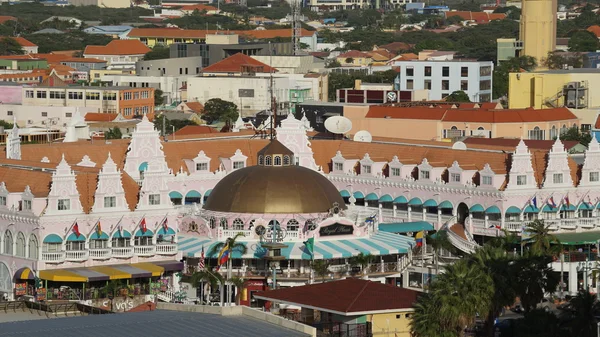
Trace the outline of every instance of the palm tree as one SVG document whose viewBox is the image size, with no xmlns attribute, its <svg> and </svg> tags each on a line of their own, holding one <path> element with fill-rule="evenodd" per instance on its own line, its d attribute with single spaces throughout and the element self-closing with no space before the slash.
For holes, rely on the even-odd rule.
<svg viewBox="0 0 600 337">
<path fill-rule="evenodd" d="M 237 277 L 232 277 L 229 281 L 232 285 L 236 287 L 237 291 L 236 292 L 236 297 L 235 299 L 236 305 L 240 305 L 241 294 L 243 290 L 245 281 L 243 278 Z"/>
<path fill-rule="evenodd" d="M 220 286 L 224 285 L 224 279 L 222 275 L 218 273 L 210 271 L 206 269 L 200 271 L 194 272 L 191 276 L 190 282 L 192 287 L 196 288 L 200 287 L 204 283 L 210 284 L 211 289 L 215 289 Z M 222 288 L 220 291 L 222 292 Z"/>
<path fill-rule="evenodd" d="M 516 279 L 514 280 L 516 293 L 520 298 L 522 307 L 526 313 L 534 309 L 543 298 L 545 293 L 553 293 L 556 289 L 560 281 L 560 277 L 549 265 L 554 259 L 548 255 L 540 255 L 534 252 L 531 252 L 515 260 L 514 265 L 517 271 Z"/>
<path fill-rule="evenodd" d="M 529 233 L 529 238 L 522 240 L 526 243 L 531 243 L 531 252 L 538 254 L 550 254 L 559 252 L 563 249 L 560 242 L 552 233 L 551 235 L 550 225 L 546 225 L 543 220 L 537 219 L 526 225 L 525 231 Z"/>
<path fill-rule="evenodd" d="M 600 303 L 596 300 L 596 296 L 591 294 L 585 290 L 581 290 L 570 302 L 570 313 L 568 316 L 568 325 L 571 331 L 569 335 L 573 336 L 588 337 L 597 336 L 597 327 L 598 321 L 596 318 L 600 312 Z"/>
<path fill-rule="evenodd" d="M 440 326 L 444 330 L 451 331 L 458 336 L 463 336 L 465 329 L 474 325 L 475 319 L 478 314 L 485 319 L 490 307 L 494 292 L 493 278 L 484 271 L 477 265 L 465 259 L 458 261 L 452 265 L 447 266 L 445 272 L 439 275 L 430 288 L 430 293 L 433 297 L 438 311 L 436 316 Z"/>
<path fill-rule="evenodd" d="M 325 278 L 329 272 L 329 267 L 330 263 L 328 261 L 324 260 L 314 260 L 311 265 L 313 270 L 314 270 L 315 274 L 322 277 L 322 282 L 325 282 Z"/>
<path fill-rule="evenodd" d="M 417 298 L 417 302 L 414 305 L 414 312 L 410 321 L 411 336 L 416 337 L 441 337 L 443 330 L 441 326 L 438 314 L 439 307 L 436 302 L 434 297 L 430 293 L 425 293 Z"/>
<path fill-rule="evenodd" d="M 247 252 L 247 248 L 245 244 L 237 241 L 239 237 L 244 237 L 244 233 L 237 233 L 232 239 L 231 237 L 226 239 L 225 242 L 220 242 L 214 245 L 209 252 L 209 256 L 215 256 L 226 246 L 228 247 L 230 256 L 227 262 L 227 281 L 232 279 L 231 271 L 232 255 L 231 257 L 233 251 L 236 251 L 243 255 Z M 227 284 L 227 294 L 231 294 L 231 284 Z M 227 302 L 229 304 L 229 298 Z"/>
<path fill-rule="evenodd" d="M 370 264 L 373 259 L 373 256 L 369 254 L 363 254 L 362 252 L 355 256 L 351 258 L 350 258 L 349 262 L 351 266 L 360 266 L 361 268 L 362 273 L 365 274 L 366 272 L 366 267 Z"/>
</svg>

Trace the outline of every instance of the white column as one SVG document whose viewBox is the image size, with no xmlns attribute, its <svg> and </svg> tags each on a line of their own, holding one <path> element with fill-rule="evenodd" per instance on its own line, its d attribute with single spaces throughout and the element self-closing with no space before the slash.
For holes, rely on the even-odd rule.
<svg viewBox="0 0 600 337">
<path fill-rule="evenodd" d="M 412 217 L 411 212 L 412 212 L 412 208 L 409 204 L 407 209 L 408 211 L 408 222 L 411 222 Z"/>
<path fill-rule="evenodd" d="M 485 228 L 487 229 L 489 226 L 489 217 L 486 213 L 484 216 L 484 220 Z"/>
<path fill-rule="evenodd" d="M 568 266 L 568 286 L 569 290 L 568 293 L 571 294 L 576 294 L 578 289 L 577 274 L 577 263 L 576 263 L 570 262 L 572 263 L 566 263 Z"/>
<path fill-rule="evenodd" d="M 393 217 L 397 217 L 397 205 L 395 204 L 393 204 Z"/>
<path fill-rule="evenodd" d="M 437 221 L 436 230 L 440 228 L 441 228 L 442 224 L 441 209 L 438 208 L 437 213 Z"/>
<path fill-rule="evenodd" d="M 378 218 L 379 218 L 378 220 L 380 223 L 383 222 L 382 213 L 382 206 L 384 206 L 380 203 L 378 203 Z"/>
<path fill-rule="evenodd" d="M 426 216 L 426 211 L 427 213 L 426 207 L 423 207 L 422 212 L 422 220 L 425 221 L 426 221 L 427 217 Z"/>
</svg>

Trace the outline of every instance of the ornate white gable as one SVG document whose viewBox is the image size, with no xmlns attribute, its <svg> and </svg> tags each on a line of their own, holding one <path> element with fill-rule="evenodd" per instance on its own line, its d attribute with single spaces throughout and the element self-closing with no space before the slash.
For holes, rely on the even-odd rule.
<svg viewBox="0 0 600 337">
<path fill-rule="evenodd" d="M 306 131 L 313 131 L 313 129 L 310 124 L 310 122 L 306 116 L 306 114 L 304 108 L 302 108 L 302 116 L 301 120 L 303 127 Z"/>
<path fill-rule="evenodd" d="M 49 163 L 50 161 L 48 157 L 43 157 L 41 160 L 42 163 Z"/>
<path fill-rule="evenodd" d="M 92 209 L 93 212 L 114 211 L 128 211 L 128 206 L 126 202 L 124 190 L 122 184 L 122 174 L 120 170 L 119 171 L 116 164 L 112 159 L 109 151 L 108 157 L 102 167 L 102 169 L 98 176 L 98 185 L 95 194 L 95 202 Z"/>
<path fill-rule="evenodd" d="M 283 119 L 280 126 L 276 128 L 277 140 L 279 141 L 294 153 L 294 157 L 298 165 L 317 170 L 319 169 L 314 159 L 313 153 L 310 142 L 306 134 L 306 130 L 302 122 L 296 119 L 292 114 L 288 114 L 287 118 Z"/>
<path fill-rule="evenodd" d="M 543 187 L 572 187 L 573 183 L 568 162 L 568 155 L 560 138 L 557 138 L 551 150 L 548 155 L 548 161 L 545 176 Z"/>
<path fill-rule="evenodd" d="M 463 175 L 464 170 L 459 165 L 458 161 L 454 161 L 452 165 L 448 170 L 448 183 L 451 184 L 464 184 L 468 183 Z"/>
<path fill-rule="evenodd" d="M 582 174 L 581 179 L 580 186 L 600 185 L 600 143 L 593 136 L 592 139 L 585 154 L 585 158 L 582 170 Z"/>
<path fill-rule="evenodd" d="M 75 173 L 72 171 L 70 166 L 66 161 L 63 154 L 61 161 L 52 176 L 51 189 L 48 198 L 48 206 L 45 213 L 49 215 L 66 214 L 75 214 L 82 213 L 82 208 L 79 197 L 79 192 L 77 189 Z M 64 205 L 69 204 L 65 209 L 59 210 L 59 201 Z"/>
<path fill-rule="evenodd" d="M 148 169 L 144 172 L 144 176 L 140 193 L 139 202 L 137 208 L 138 209 L 172 208 L 172 203 L 169 197 L 169 187 L 166 185 L 168 180 L 165 176 L 166 164 L 163 160 L 155 159 L 148 162 Z"/>
<path fill-rule="evenodd" d="M 21 160 L 21 154 L 19 130 L 18 126 L 16 122 L 16 117 L 14 120 L 13 128 L 8 132 L 6 140 L 6 159 L 12 159 Z"/>
<path fill-rule="evenodd" d="M 238 117 L 236 121 L 233 126 L 232 131 L 233 132 L 238 132 L 242 129 L 245 129 L 245 125 L 242 119 L 241 114 L 238 114 Z"/>
<path fill-rule="evenodd" d="M 433 168 L 429 163 L 427 158 L 423 158 L 422 163 L 417 166 L 419 171 L 418 175 L 418 179 L 421 180 L 433 180 L 432 172 Z M 422 174 L 424 172 L 429 172 L 429 177 L 423 177 Z"/>
<path fill-rule="evenodd" d="M 78 163 L 77 166 L 90 167 L 95 167 L 96 165 L 96 163 L 92 161 L 88 155 L 84 155 L 81 161 L 81 162 Z"/>
<path fill-rule="evenodd" d="M 5 208 L 9 206 L 9 192 L 6 188 L 5 182 L 0 182 L 0 197 L 3 197 L 4 199 L 4 203 L 0 203 L 0 207 Z"/>
<path fill-rule="evenodd" d="M 148 168 L 150 161 L 158 161 L 164 169 L 163 173 L 168 174 L 168 171 L 159 132 L 154 128 L 154 124 L 149 121 L 144 114 L 142 121 L 136 125 L 136 129 L 132 134 L 132 138 L 128 149 L 124 169 L 133 179 L 140 180 L 144 174 L 139 174 Z"/>
<path fill-rule="evenodd" d="M 195 172 L 197 174 L 210 174 L 210 166 L 211 158 L 208 157 L 202 149 L 198 154 L 197 157 L 192 160 L 194 164 L 194 170 L 191 172 Z"/>
<path fill-rule="evenodd" d="M 511 168 L 509 174 L 509 182 L 506 189 L 527 189 L 536 188 L 537 186 L 535 179 L 532 163 L 531 154 L 522 138 L 513 154 Z"/>
</svg>

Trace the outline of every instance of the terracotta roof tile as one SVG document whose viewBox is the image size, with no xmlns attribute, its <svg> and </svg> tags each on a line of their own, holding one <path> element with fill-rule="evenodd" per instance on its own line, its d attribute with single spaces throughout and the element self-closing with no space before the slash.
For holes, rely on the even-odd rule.
<svg viewBox="0 0 600 337">
<path fill-rule="evenodd" d="M 67 62 L 86 63 L 108 63 L 106 62 L 108 61 L 95 58 L 79 58 L 71 57 L 73 58 L 68 58 L 61 61 L 62 62 Z"/>
<path fill-rule="evenodd" d="M 374 312 L 387 310 L 412 308 L 417 299 L 419 292 L 376 282 L 354 278 L 348 278 L 343 280 L 280 289 L 257 293 L 255 296 L 302 305 L 313 307 L 325 311 L 332 311 L 345 314 Z"/>
<path fill-rule="evenodd" d="M 463 140 L 464 143 L 470 148 L 486 148 L 484 147 L 476 147 L 479 145 L 490 146 L 488 147 L 499 149 L 507 149 L 512 151 L 516 148 L 520 141 L 520 139 L 500 138 L 492 138 L 470 137 Z M 554 140 L 523 140 L 529 149 L 545 150 L 549 151 L 554 143 Z M 561 141 L 567 151 L 578 145 L 579 141 Z"/>
<path fill-rule="evenodd" d="M 368 53 L 356 50 L 351 50 L 337 56 L 337 58 L 371 58 L 371 57 Z"/>
<path fill-rule="evenodd" d="M 23 47 L 37 47 L 37 45 L 26 39 L 22 37 L 18 37 L 2 36 L 1 39 L 8 38 L 15 40 L 17 43 Z"/>
<path fill-rule="evenodd" d="M 114 120 L 118 115 L 119 114 L 105 113 L 94 113 L 88 112 L 84 117 L 85 121 L 88 122 L 110 122 Z"/>
<path fill-rule="evenodd" d="M 0 16 L 0 24 L 2 24 L 8 21 L 17 21 L 17 18 L 16 18 L 12 16 Z"/>
<path fill-rule="evenodd" d="M 493 20 L 502 20 L 506 18 L 506 13 L 494 13 L 480 12 L 458 11 L 445 11 L 445 17 L 448 18 L 455 16 L 457 16 L 465 20 L 470 20 L 474 21 L 478 23 L 488 23 Z"/>
<path fill-rule="evenodd" d="M 216 11 L 219 9 L 213 6 L 201 4 L 195 4 L 193 5 L 187 5 L 180 8 L 180 10 L 184 11 L 192 11 L 196 10 L 201 11 Z"/>
<path fill-rule="evenodd" d="M 204 108 L 203 104 L 202 104 L 199 102 L 186 102 L 185 104 L 188 108 L 189 109 L 199 114 L 203 112 Z"/>
<path fill-rule="evenodd" d="M 256 60 L 251 57 L 241 53 L 238 53 L 202 69 L 202 73 L 239 73 L 246 69 L 250 68 L 257 72 L 266 73 L 275 72 L 279 71 L 277 69 L 273 68 L 268 65 Z"/>
<path fill-rule="evenodd" d="M 180 137 L 190 135 L 202 134 L 213 133 L 218 133 L 219 131 L 218 130 L 214 128 L 209 126 L 193 125 L 187 125 L 180 129 L 174 133 L 175 137 Z"/>
<path fill-rule="evenodd" d="M 11 168 L 0 166 L 0 182 L 4 182 L 8 191 L 14 193 L 23 192 L 26 186 L 30 187 L 32 194 L 36 197 L 47 197 L 50 191 L 50 187 L 52 176 L 50 171 L 45 172 L 25 169 Z"/>
<path fill-rule="evenodd" d="M 138 40 L 132 39 L 130 40 L 114 40 L 110 42 L 105 46 L 88 45 L 85 49 L 83 54 L 86 55 L 140 55 L 145 54 L 152 50 L 141 42 Z"/>
<path fill-rule="evenodd" d="M 44 59 L 49 63 L 57 63 L 62 61 L 66 59 L 72 58 L 72 56 L 70 56 L 63 54 L 59 54 L 48 53 L 44 54 L 33 54 L 31 55 L 37 58 Z"/>
<path fill-rule="evenodd" d="M 596 37 L 600 38 L 600 26 L 598 25 L 594 25 L 587 28 L 587 31 L 591 32 L 596 35 Z"/>
</svg>

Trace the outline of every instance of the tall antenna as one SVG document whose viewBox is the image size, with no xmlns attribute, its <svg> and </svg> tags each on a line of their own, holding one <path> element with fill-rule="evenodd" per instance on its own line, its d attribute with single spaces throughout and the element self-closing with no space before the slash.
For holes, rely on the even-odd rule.
<svg viewBox="0 0 600 337">
<path fill-rule="evenodd" d="M 301 29 L 302 29 L 300 17 L 301 17 L 301 9 L 300 0 L 292 0 L 291 4 L 292 14 L 292 39 L 293 49 L 294 55 L 300 55 L 300 45 Z"/>
<path fill-rule="evenodd" d="M 271 45 L 271 41 L 269 41 L 269 49 L 270 55 L 269 64 L 270 70 L 269 68 L 270 74 L 270 107 L 271 115 L 270 136 L 270 140 L 273 140 L 274 133 L 275 115 L 275 107 L 274 88 L 272 58 L 273 54 L 273 50 Z"/>
</svg>

